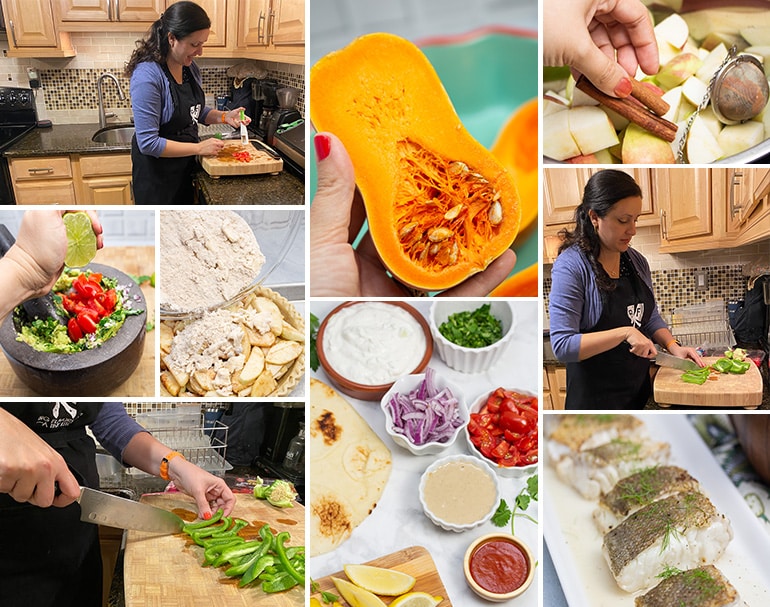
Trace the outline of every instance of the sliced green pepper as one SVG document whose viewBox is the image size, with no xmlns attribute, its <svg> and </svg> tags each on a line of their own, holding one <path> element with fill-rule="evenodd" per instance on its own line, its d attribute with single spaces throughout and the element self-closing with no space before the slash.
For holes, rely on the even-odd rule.
<svg viewBox="0 0 770 607">
<path fill-rule="evenodd" d="M 189 523 L 183 526 L 183 531 L 189 534 L 191 531 L 201 529 L 207 527 L 216 523 L 220 521 L 224 514 L 223 509 L 218 509 L 216 513 L 208 520 L 202 520 L 198 522 L 193 523 Z"/>
<path fill-rule="evenodd" d="M 721 358 L 711 365 L 713 368 L 721 373 L 729 373 L 733 361 L 727 358 Z"/>
<path fill-rule="evenodd" d="M 278 558 L 280 563 L 283 567 L 296 582 L 304 586 L 305 581 L 305 577 L 295 569 L 286 554 L 286 551 L 284 547 L 284 542 L 290 539 L 290 534 L 284 531 L 280 533 L 275 537 L 274 550 Z"/>
<path fill-rule="evenodd" d="M 261 587 L 264 593 L 269 593 L 282 592 L 290 589 L 297 585 L 298 583 L 297 579 L 293 577 L 290 573 L 286 572 L 277 575 L 274 579 L 267 581 L 263 581 Z"/>
<path fill-rule="evenodd" d="M 745 374 L 750 367 L 751 363 L 747 361 L 740 361 L 734 359 L 730 361 L 730 365 L 729 372 L 735 374 Z"/>
<path fill-rule="evenodd" d="M 237 558 L 250 554 L 260 549 L 261 542 L 255 541 L 251 541 L 231 547 L 229 547 L 225 550 L 214 560 L 212 564 L 214 567 L 218 567 Z"/>
<path fill-rule="evenodd" d="M 263 538 L 260 544 L 259 549 L 252 553 L 248 553 L 243 560 L 229 568 L 225 573 L 228 577 L 240 576 L 247 572 L 254 563 L 259 559 L 267 555 L 273 544 L 273 537 L 267 524 L 260 531 L 260 536 Z M 264 565 L 260 570 L 260 574 L 266 565 L 273 565 L 271 557 L 271 562 Z M 262 532 L 266 529 L 266 533 Z"/>
</svg>

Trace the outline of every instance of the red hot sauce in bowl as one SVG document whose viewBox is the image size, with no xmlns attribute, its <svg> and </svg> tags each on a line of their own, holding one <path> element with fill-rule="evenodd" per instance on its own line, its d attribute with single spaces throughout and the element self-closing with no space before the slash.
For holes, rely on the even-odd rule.
<svg viewBox="0 0 770 607">
<path fill-rule="evenodd" d="M 502 539 L 492 539 L 481 544 L 471 555 L 469 565 L 471 575 L 478 585 L 490 592 L 497 594 L 506 594 L 514 591 L 523 585 L 529 573 L 529 565 L 527 557 L 519 546 L 513 542 Z"/>
</svg>

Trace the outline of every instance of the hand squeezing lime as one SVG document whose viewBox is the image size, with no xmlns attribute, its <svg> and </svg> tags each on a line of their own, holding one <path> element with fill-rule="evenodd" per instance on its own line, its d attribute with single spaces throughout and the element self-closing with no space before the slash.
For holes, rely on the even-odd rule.
<svg viewBox="0 0 770 607">
<path fill-rule="evenodd" d="M 67 238 L 67 249 L 64 263 L 70 268 L 82 268 L 92 261 L 97 251 L 97 241 L 90 218 L 87 213 L 80 211 L 64 213 L 62 220 L 65 226 Z"/>
</svg>

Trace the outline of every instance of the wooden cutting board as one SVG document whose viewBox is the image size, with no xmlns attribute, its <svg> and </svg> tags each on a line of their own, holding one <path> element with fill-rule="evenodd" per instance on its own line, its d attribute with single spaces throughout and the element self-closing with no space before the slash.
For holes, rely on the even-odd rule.
<svg viewBox="0 0 770 607">
<path fill-rule="evenodd" d="M 661 367 L 654 378 L 654 398 L 657 403 L 663 405 L 688 405 L 706 407 L 732 407 L 755 408 L 761 404 L 763 387 L 761 375 L 757 366 L 753 363 L 744 375 L 728 374 L 719 374 L 715 381 L 708 380 L 702 385 L 686 383 L 681 378 L 683 371 L 676 369 Z M 704 357 L 705 364 L 713 364 L 719 357 Z"/>
<path fill-rule="evenodd" d="M 155 270 L 155 248 L 151 246 L 106 246 L 97 252 L 93 262 L 113 267 L 125 273 L 137 276 L 152 274 Z M 130 397 L 155 396 L 156 392 L 155 331 L 153 330 L 146 335 L 142 357 L 134 373 L 121 385 L 116 387 L 111 393 L 103 396 Z M 27 396 L 38 397 L 40 396 L 20 380 L 13 371 L 5 356 L 0 355 L 0 393 L 4 396 Z M 148 311 L 147 321 L 157 322 L 155 314 L 155 288 L 146 283 L 141 287 Z"/>
<path fill-rule="evenodd" d="M 264 594 L 258 585 L 240 588 L 225 576 L 222 569 L 204 568 L 202 548 L 190 543 L 184 534 L 162 536 L 138 531 L 127 531 L 124 568 L 125 599 L 126 607 L 299 607 L 304 605 L 304 590 L 297 587 L 285 593 Z M 305 508 L 297 503 L 291 508 L 276 508 L 247 494 L 236 494 L 237 503 L 232 515 L 249 521 L 256 526 L 268 522 L 275 531 L 287 531 L 292 535 L 288 546 L 303 545 L 305 540 L 304 526 Z M 140 501 L 169 510 L 180 508 L 196 512 L 193 500 L 180 493 L 145 494 Z"/>
<path fill-rule="evenodd" d="M 451 602 L 431 556 L 425 548 L 420 546 L 413 546 L 382 557 L 375 559 L 364 564 L 401 571 L 411 575 L 417 579 L 412 592 L 422 591 L 435 596 L 441 596 L 444 600 L 440 603 L 441 607 L 451 607 Z M 318 579 L 314 578 L 319 587 L 317 592 L 310 595 L 320 598 L 321 591 L 327 591 L 338 594 L 331 578 L 336 577 L 348 580 L 343 571 Z M 385 601 L 390 602 L 391 598 Z"/>
<path fill-rule="evenodd" d="M 263 150 L 259 150 L 251 143 L 245 145 L 238 141 L 228 141 L 217 156 L 200 156 L 201 167 L 212 177 L 225 176 L 238 176 L 280 172 L 283 167 L 283 160 L 274 158 Z M 233 154 L 248 152 L 250 158 L 246 161 L 237 159 Z"/>
</svg>

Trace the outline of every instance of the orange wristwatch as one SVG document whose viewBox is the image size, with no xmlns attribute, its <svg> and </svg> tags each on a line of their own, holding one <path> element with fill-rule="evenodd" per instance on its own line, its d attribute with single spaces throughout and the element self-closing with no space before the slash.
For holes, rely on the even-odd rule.
<svg viewBox="0 0 770 607">
<path fill-rule="evenodd" d="M 160 465 L 160 477 L 165 480 L 170 480 L 168 473 L 169 462 L 176 457 L 180 457 L 183 459 L 185 459 L 181 453 L 174 451 L 172 451 L 163 458 Z"/>
</svg>

